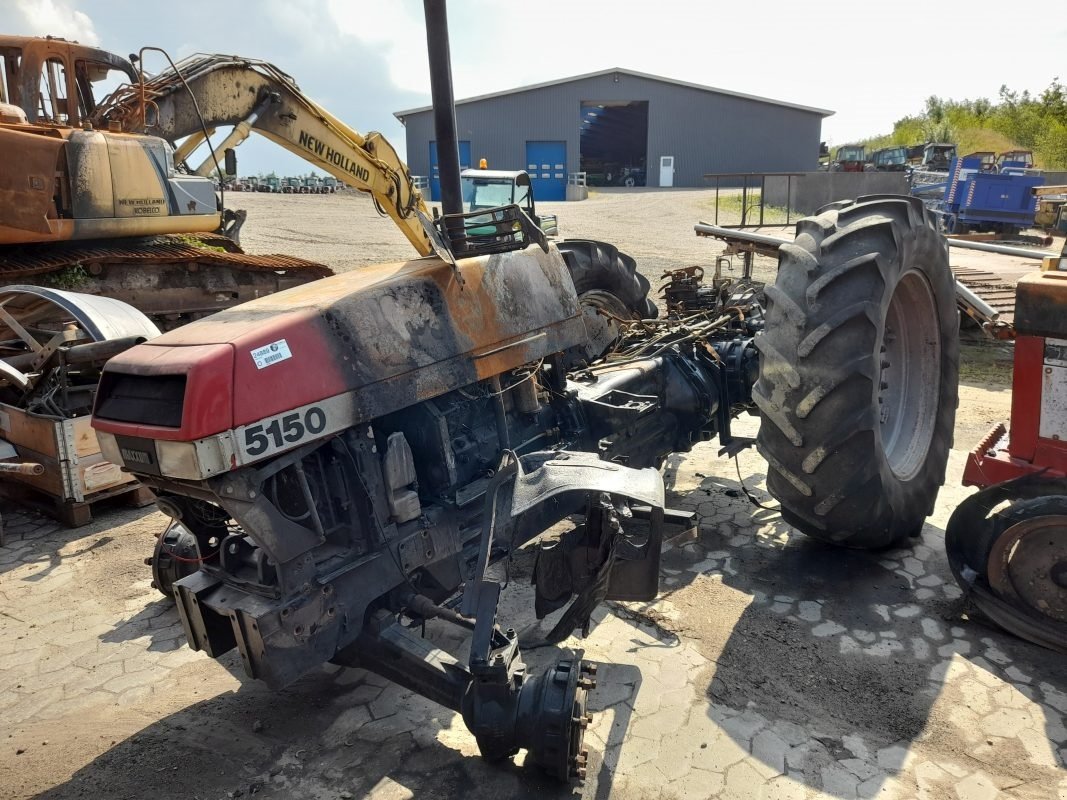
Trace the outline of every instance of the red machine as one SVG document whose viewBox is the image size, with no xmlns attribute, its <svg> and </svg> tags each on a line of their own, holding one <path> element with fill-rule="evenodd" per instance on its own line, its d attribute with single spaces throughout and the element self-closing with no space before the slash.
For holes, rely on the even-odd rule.
<svg viewBox="0 0 1067 800">
<path fill-rule="evenodd" d="M 999 423 L 968 456 L 963 483 L 983 488 L 955 509 L 946 530 L 946 548 L 954 577 L 982 612 L 996 623 L 1022 637 L 1046 647 L 1067 652 L 1067 246 L 1058 258 L 1046 259 L 1040 272 L 1022 278 L 1017 288 L 1015 357 L 1010 431 Z"/>
</svg>

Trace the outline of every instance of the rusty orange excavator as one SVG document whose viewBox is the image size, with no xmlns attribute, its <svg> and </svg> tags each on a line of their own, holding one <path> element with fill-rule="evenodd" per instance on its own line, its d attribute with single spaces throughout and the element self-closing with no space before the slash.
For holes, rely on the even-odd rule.
<svg viewBox="0 0 1067 800">
<path fill-rule="evenodd" d="M 194 55 L 151 77 L 144 74 L 142 57 L 123 58 L 106 51 L 55 38 L 0 36 L 0 282 L 36 284 L 113 297 L 140 309 L 162 328 L 172 328 L 221 309 L 331 274 L 329 267 L 289 256 L 253 256 L 242 252 L 237 239 L 244 212 L 227 209 L 211 175 L 235 170 L 234 147 L 255 130 L 356 189 L 370 193 L 423 256 L 434 252 L 432 226 L 420 194 L 393 148 L 378 133 L 358 134 L 305 96 L 291 77 L 266 62 L 218 55 Z M 218 127 L 233 125 L 233 131 L 214 149 L 209 142 Z M 188 164 L 194 152 L 211 150 L 196 169 Z"/>
</svg>

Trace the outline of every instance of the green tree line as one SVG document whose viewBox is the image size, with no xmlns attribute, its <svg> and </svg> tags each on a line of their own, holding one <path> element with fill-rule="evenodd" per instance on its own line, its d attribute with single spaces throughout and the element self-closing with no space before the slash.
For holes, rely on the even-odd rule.
<svg viewBox="0 0 1067 800">
<path fill-rule="evenodd" d="M 1026 90 L 1019 92 L 1001 86 L 997 103 L 981 97 L 975 100 L 954 100 L 933 96 L 927 98 L 924 110 L 919 114 L 902 118 L 896 122 L 892 133 L 872 138 L 864 142 L 869 150 L 887 146 L 913 144 L 924 141 L 955 142 L 963 154 L 980 150 L 999 152 L 1016 149 L 1032 149 L 1037 166 L 1047 169 L 1067 169 L 1067 89 L 1055 77 L 1047 89 L 1035 95 Z"/>
</svg>

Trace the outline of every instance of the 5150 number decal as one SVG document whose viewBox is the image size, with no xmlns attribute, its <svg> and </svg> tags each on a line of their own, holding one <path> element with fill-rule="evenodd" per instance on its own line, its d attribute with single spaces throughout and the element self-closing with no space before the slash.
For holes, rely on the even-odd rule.
<svg viewBox="0 0 1067 800">
<path fill-rule="evenodd" d="M 307 437 L 322 433 L 328 424 L 325 411 L 316 405 L 302 411 L 298 411 L 278 416 L 269 421 L 249 426 L 244 429 L 244 451 L 250 456 L 261 455 L 272 449 L 278 449 L 295 444 Z"/>
</svg>

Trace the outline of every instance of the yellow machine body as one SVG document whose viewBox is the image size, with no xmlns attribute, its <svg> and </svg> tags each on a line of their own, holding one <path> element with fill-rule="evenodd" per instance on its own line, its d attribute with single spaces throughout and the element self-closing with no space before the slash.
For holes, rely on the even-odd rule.
<svg viewBox="0 0 1067 800">
<path fill-rule="evenodd" d="M 221 220 L 211 179 L 176 173 L 173 146 L 163 138 L 127 132 L 93 129 L 90 119 L 98 104 L 94 84 L 111 80 L 136 81 L 137 76 L 129 62 L 110 53 L 57 39 L 0 36 L 0 245 L 21 244 L 214 231 L 220 227 Z"/>
</svg>

